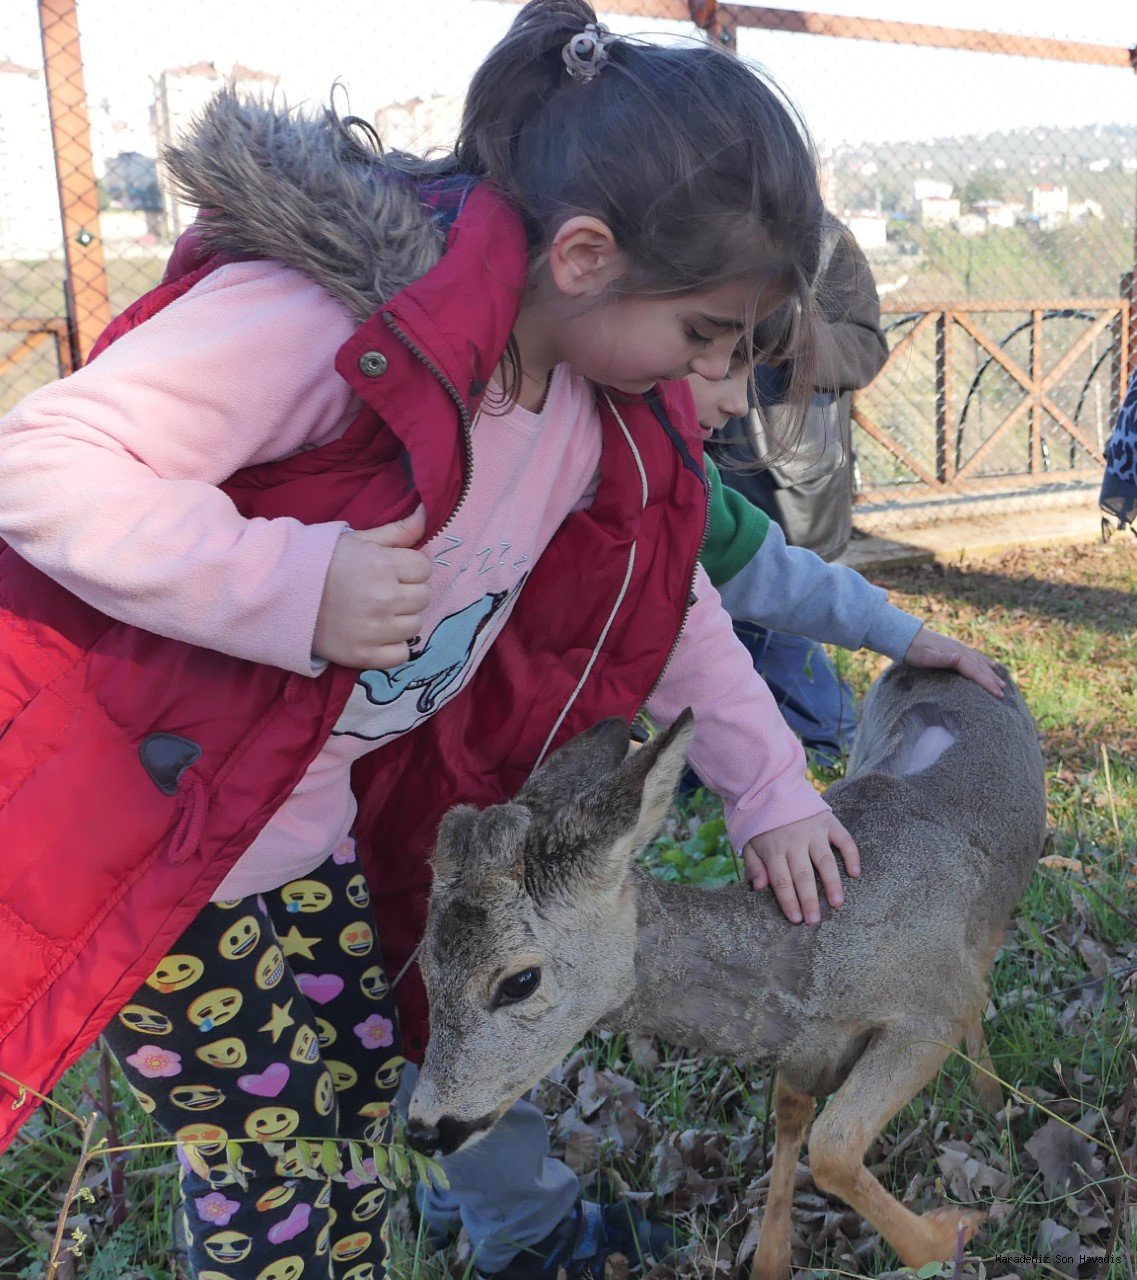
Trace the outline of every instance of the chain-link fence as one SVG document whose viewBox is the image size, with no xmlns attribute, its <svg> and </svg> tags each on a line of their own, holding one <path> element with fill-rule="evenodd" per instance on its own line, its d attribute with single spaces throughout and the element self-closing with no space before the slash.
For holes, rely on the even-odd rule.
<svg viewBox="0 0 1137 1280">
<path fill-rule="evenodd" d="M 801 110 L 818 144 L 828 205 L 846 222 L 872 266 L 893 350 L 887 367 L 855 401 L 862 508 L 883 510 L 938 498 L 1039 490 L 1094 481 L 1132 351 L 1133 312 L 1124 278 L 1133 269 L 1137 175 L 1137 87 L 1123 5 L 1067 17 L 1072 30 L 996 34 L 701 0 L 611 0 L 600 13 L 614 30 L 713 39 L 768 68 Z M 218 0 L 158 9 L 145 0 L 8 0 L 0 17 L 0 274 L 0 409 L 80 360 L 106 319 L 158 280 L 171 245 L 193 213 L 177 204 L 156 157 L 228 78 L 256 93 L 280 92 L 291 102 L 324 100 L 338 78 L 354 114 L 373 120 L 387 145 L 415 149 L 446 145 L 455 133 L 465 86 L 476 64 L 517 13 L 515 0 L 286 0 L 274 6 Z M 1033 7 L 1002 5 L 1014 20 L 1030 25 Z"/>
</svg>

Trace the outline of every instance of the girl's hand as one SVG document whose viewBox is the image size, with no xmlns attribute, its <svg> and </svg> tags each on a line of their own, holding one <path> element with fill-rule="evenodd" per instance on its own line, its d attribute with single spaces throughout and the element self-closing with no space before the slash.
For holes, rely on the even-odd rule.
<svg viewBox="0 0 1137 1280">
<path fill-rule="evenodd" d="M 410 640 L 421 632 L 421 613 L 431 598 L 426 584 L 431 572 L 431 562 L 422 552 L 413 549 L 425 534 L 425 511 L 421 504 L 410 515 L 400 521 L 372 530 L 346 532 L 340 537 L 330 561 L 314 631 L 313 652 L 316 657 L 355 669 L 391 669 L 408 661 Z"/>
<path fill-rule="evenodd" d="M 923 626 L 913 639 L 904 657 L 905 663 L 920 668 L 953 669 L 979 685 L 994 696 L 1000 698 L 1004 697 L 1005 683 L 995 670 L 993 661 L 977 650 L 949 637 Z"/>
<path fill-rule="evenodd" d="M 860 874 L 859 853 L 851 835 L 830 811 L 826 811 L 758 835 L 748 842 L 744 851 L 744 862 L 747 876 L 756 891 L 771 887 L 780 907 L 792 923 L 819 923 L 821 916 L 814 870 L 820 876 L 829 904 L 837 908 L 843 903 L 843 894 L 839 871 L 832 849 L 840 851 L 847 874 L 855 877 Z"/>
</svg>

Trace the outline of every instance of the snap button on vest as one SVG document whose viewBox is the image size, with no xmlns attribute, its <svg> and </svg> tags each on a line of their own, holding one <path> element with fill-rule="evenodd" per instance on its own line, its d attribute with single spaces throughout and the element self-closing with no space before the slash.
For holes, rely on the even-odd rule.
<svg viewBox="0 0 1137 1280">
<path fill-rule="evenodd" d="M 183 772 L 203 755 L 201 746 L 192 740 L 174 734 L 157 732 L 148 735 L 139 746 L 138 752 L 142 765 L 153 782 L 164 795 L 172 796 L 176 793 Z"/>
<path fill-rule="evenodd" d="M 368 351 L 359 357 L 358 367 L 365 376 L 372 378 L 377 378 L 381 376 L 387 371 L 389 363 L 387 357 L 380 351 Z"/>
</svg>

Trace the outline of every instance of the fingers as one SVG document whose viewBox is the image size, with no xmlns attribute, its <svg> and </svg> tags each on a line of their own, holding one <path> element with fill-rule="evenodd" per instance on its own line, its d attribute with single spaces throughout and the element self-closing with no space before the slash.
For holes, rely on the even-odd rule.
<svg viewBox="0 0 1137 1280">
<path fill-rule="evenodd" d="M 847 873 L 852 877 L 859 877 L 861 870 L 858 848 L 854 839 L 845 827 L 836 818 L 831 817 L 828 843 L 840 853 Z"/>
<path fill-rule="evenodd" d="M 359 531 L 358 536 L 376 544 L 392 548 L 413 548 L 423 539 L 426 529 L 426 516 L 424 506 L 420 503 L 409 515 L 400 520 L 369 530 Z"/>
<path fill-rule="evenodd" d="M 769 880 L 765 865 L 748 844 L 744 850 L 744 867 L 747 880 L 754 890 L 760 891 L 769 887 Z"/>
<path fill-rule="evenodd" d="M 797 893 L 794 876 L 790 869 L 788 859 L 783 855 L 773 855 L 768 860 L 767 870 L 770 886 L 779 905 L 785 916 L 794 924 L 802 923 L 803 916 Z M 813 895 L 816 901 L 816 889 Z"/>
</svg>

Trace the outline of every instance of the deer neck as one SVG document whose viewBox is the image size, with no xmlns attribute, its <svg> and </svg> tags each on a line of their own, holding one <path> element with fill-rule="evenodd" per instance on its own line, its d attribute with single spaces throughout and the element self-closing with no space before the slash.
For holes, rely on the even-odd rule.
<svg viewBox="0 0 1137 1280">
<path fill-rule="evenodd" d="M 787 923 L 769 895 L 756 895 L 741 889 L 709 890 L 667 884 L 637 871 L 637 937 L 634 990 L 622 1006 L 605 1020 L 606 1025 L 655 1035 L 697 1051 L 755 1059 L 773 1056 L 800 1022 L 801 995 L 808 984 L 813 932 Z"/>
</svg>

